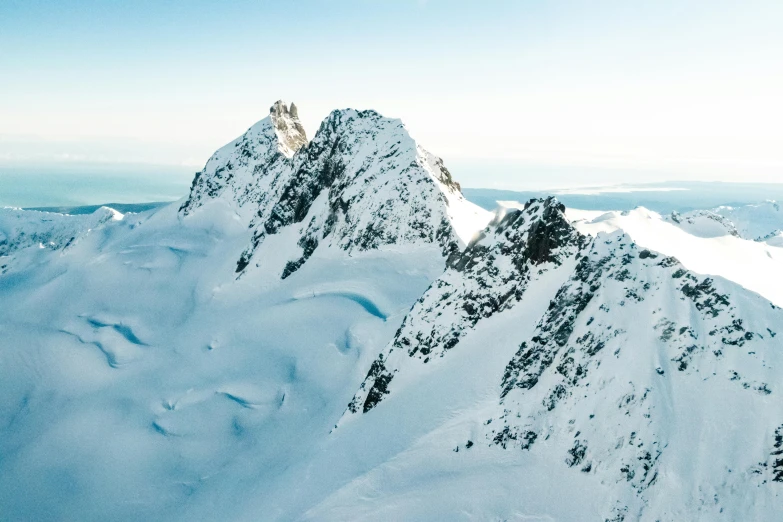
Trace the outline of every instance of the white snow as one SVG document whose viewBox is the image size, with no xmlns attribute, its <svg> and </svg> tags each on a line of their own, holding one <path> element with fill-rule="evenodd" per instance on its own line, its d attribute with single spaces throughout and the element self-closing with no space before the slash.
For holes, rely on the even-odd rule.
<svg viewBox="0 0 783 522">
<path fill-rule="evenodd" d="M 121 221 L 125 216 L 115 210 L 107 207 L 101 207 L 93 213 L 88 215 L 67 215 L 50 212 L 28 211 L 16 208 L 6 207 L 0 209 L 0 256 L 8 255 L 16 251 L 34 246 L 35 247 L 57 250 L 69 247 L 91 231 L 113 221 Z"/>
</svg>

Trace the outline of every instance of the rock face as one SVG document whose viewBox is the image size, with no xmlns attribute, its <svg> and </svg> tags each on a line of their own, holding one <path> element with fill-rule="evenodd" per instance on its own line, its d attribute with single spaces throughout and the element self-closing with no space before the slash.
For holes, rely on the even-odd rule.
<svg viewBox="0 0 783 522">
<path fill-rule="evenodd" d="M 705 434 L 689 417 L 720 414 L 712 398 L 743 404 L 751 412 L 769 412 L 769 397 L 779 395 L 783 380 L 773 361 L 780 361 L 783 349 L 778 333 L 783 327 L 783 310 L 732 283 L 692 274 L 676 260 L 639 247 L 621 232 L 590 238 L 580 235 L 563 217 L 564 208 L 555 199 L 529 201 L 525 208 L 499 215 L 464 251 L 451 257 L 445 272 L 412 307 L 390 345 L 374 362 L 340 422 L 375 409 L 382 415 L 383 403 L 418 379 L 438 380 L 439 360 L 460 349 L 466 338 L 470 350 L 491 350 L 497 333 L 498 320 L 531 299 L 546 299 L 549 303 L 541 318 L 525 317 L 525 321 L 537 321 L 532 333 L 519 333 L 517 348 L 499 379 L 494 405 L 487 408 L 479 441 L 511 451 L 534 451 L 540 441 L 546 441 L 542 451 L 554 466 L 562 465 L 614 487 L 608 520 L 666 517 L 684 508 L 674 500 L 664 506 L 654 498 L 675 485 L 678 479 L 663 478 L 692 473 L 688 456 L 708 445 L 717 453 L 730 452 L 733 443 L 719 433 Z M 716 465 L 703 466 L 691 479 L 714 493 L 711 506 L 702 508 L 703 516 L 716 517 L 731 500 L 733 471 L 759 485 L 781 480 L 780 415 L 770 415 L 762 432 L 731 433 L 750 447 L 766 448 L 767 460 L 740 459 L 741 470 Z M 477 443 L 475 436 L 463 446 L 467 451 Z M 711 399 L 698 398 L 691 393 L 712 393 Z"/>
<path fill-rule="evenodd" d="M 558 290 L 532 336 L 522 341 L 502 377 L 498 413 L 487 422 L 486 436 L 504 448 L 528 449 L 537 439 L 560 445 L 564 464 L 619 486 L 615 513 L 643 513 L 654 504 L 654 488 L 664 474 L 676 473 L 686 466 L 686 455 L 707 444 L 717 453 L 730 450 L 723 436 L 698 435 L 687 418 L 692 408 L 712 409 L 696 398 L 681 398 L 696 404 L 671 404 L 673 391 L 711 380 L 707 388 L 747 403 L 749 408 L 763 408 L 769 394 L 780 393 L 781 377 L 769 367 L 769 360 L 778 358 L 781 346 L 776 336 L 783 319 L 780 309 L 732 284 L 698 276 L 684 269 L 677 261 L 636 247 L 625 235 L 617 234 L 594 242 L 580 260 L 573 274 Z M 732 469 L 713 470 L 723 478 L 702 475 L 693 477 L 694 482 L 709 482 L 715 488 L 714 505 L 705 511 L 716 517 L 731 498 L 730 488 L 719 485 L 731 480 Z M 759 445 L 770 433 L 743 433 L 739 437 Z M 751 476 L 762 473 L 750 459 L 737 472 Z M 692 430 L 692 438 L 675 436 L 672 419 L 679 429 Z M 769 419 L 771 434 L 778 419 Z M 769 314 L 752 312 L 767 307 Z"/>
<path fill-rule="evenodd" d="M 286 278 L 298 270 L 317 249 L 337 249 L 347 253 L 370 250 L 392 245 L 399 247 L 433 244 L 438 246 L 445 257 L 458 252 L 467 242 L 474 231 L 480 229 L 490 217 L 489 213 L 466 201 L 442 161 L 417 145 L 399 120 L 385 118 L 373 111 L 335 110 L 324 120 L 312 141 L 307 143 L 295 107 L 278 102 L 272 107 L 270 116 L 255 125 L 244 135 L 217 152 L 194 180 L 190 196 L 180 210 L 185 217 L 210 201 L 220 199 L 235 207 L 240 215 L 248 216 L 252 237 L 237 263 L 236 272 L 241 274 L 249 267 L 267 238 L 293 228 L 295 238 L 280 276 Z"/>
</svg>

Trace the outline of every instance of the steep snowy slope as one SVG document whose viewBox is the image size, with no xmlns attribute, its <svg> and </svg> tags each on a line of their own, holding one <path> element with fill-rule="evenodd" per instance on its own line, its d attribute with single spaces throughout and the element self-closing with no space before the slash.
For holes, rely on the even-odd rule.
<svg viewBox="0 0 783 522">
<path fill-rule="evenodd" d="M 397 366 L 412 357 L 425 363 L 443 356 L 459 342 L 480 320 L 512 307 L 531 293 L 537 297 L 536 286 L 540 286 L 540 281 L 551 282 L 552 277 L 548 272 L 561 272 L 560 268 L 565 262 L 567 270 L 572 270 L 574 264 L 571 260 L 587 240 L 568 224 L 563 213 L 566 209 L 553 198 L 544 201 L 532 201 L 522 210 L 503 211 L 463 252 L 450 257 L 446 271 L 417 302 L 405 319 L 390 347 L 374 362 L 364 383 L 347 408 L 350 413 L 366 412 L 376 406 L 390 390 L 390 384 L 397 370 Z M 529 286 L 535 287 L 528 293 Z"/>
<path fill-rule="evenodd" d="M 777 336 L 783 325 L 783 311 L 731 283 L 693 275 L 674 260 L 636 247 L 626 236 L 615 234 L 609 237 L 598 236 L 589 253 L 582 258 L 571 279 L 559 289 L 532 336 L 523 341 L 507 366 L 502 381 L 500 408 L 486 429 L 497 445 L 527 449 L 537 441 L 545 440 L 547 453 L 559 453 L 567 466 L 614 486 L 608 520 L 625 514 L 631 520 L 717 519 L 738 520 L 753 512 L 755 520 L 770 517 L 769 497 L 779 497 L 778 487 L 767 484 L 777 476 L 767 462 L 774 462 L 774 435 L 780 423 L 780 398 L 769 400 L 773 394 L 779 395 L 783 381 L 779 369 L 783 359 L 783 347 Z M 737 502 L 736 489 L 747 483 L 742 502 Z M 738 418 L 756 419 L 752 425 L 736 423 Z"/>
</svg>

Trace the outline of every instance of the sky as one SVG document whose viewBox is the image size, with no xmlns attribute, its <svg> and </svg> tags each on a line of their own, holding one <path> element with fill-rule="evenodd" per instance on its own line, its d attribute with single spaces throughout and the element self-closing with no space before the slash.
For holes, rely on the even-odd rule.
<svg viewBox="0 0 783 522">
<path fill-rule="evenodd" d="M 521 189 L 674 179 L 783 182 L 783 3 L 779 0 L 658 0 L 650 3 L 621 0 L 521 0 L 513 1 L 369 0 L 211 1 L 0 0 L 0 165 L 103 163 L 200 167 L 213 152 L 265 116 L 275 99 L 294 101 L 310 136 L 332 108 L 372 109 L 403 120 L 415 139 L 443 159 L 463 185 Z"/>
</svg>

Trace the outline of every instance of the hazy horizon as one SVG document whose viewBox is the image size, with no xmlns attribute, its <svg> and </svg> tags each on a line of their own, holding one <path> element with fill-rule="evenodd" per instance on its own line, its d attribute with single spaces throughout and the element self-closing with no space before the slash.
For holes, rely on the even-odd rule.
<svg viewBox="0 0 783 522">
<path fill-rule="evenodd" d="M 488 209 L 494 208 L 495 200 L 519 200 L 555 195 L 570 208 L 628 210 L 641 205 L 656 211 L 669 212 L 673 210 L 685 211 L 697 208 L 710 208 L 722 205 L 741 205 L 758 203 L 769 199 L 783 201 L 783 183 L 709 182 L 668 179 L 636 181 L 625 170 L 625 180 L 599 176 L 601 170 L 591 172 L 578 169 L 562 172 L 550 167 L 531 167 L 527 176 L 515 176 L 520 171 L 508 165 L 498 167 L 497 172 L 508 176 L 499 176 L 491 183 L 482 183 L 483 163 L 448 165 L 456 180 L 460 181 L 467 198 Z M 0 207 L 64 209 L 109 204 L 139 204 L 177 201 L 187 195 L 196 170 L 186 166 L 127 164 L 69 163 L 71 164 L 21 164 L 16 166 L 0 165 Z M 575 172 L 582 173 L 583 183 L 556 183 Z M 504 185 L 499 179 L 509 181 Z"/>
<path fill-rule="evenodd" d="M 21 163 L 14 165 L 0 165 L 0 207 L 73 207 L 115 203 L 140 203 L 174 201 L 186 196 L 197 168 L 186 166 L 110 163 Z M 771 199 L 783 200 L 783 183 L 711 182 L 678 180 L 673 176 L 666 179 L 665 172 L 657 173 L 659 177 L 640 177 L 634 170 L 569 167 L 560 169 L 550 166 L 517 166 L 507 163 L 489 162 L 495 175 L 489 179 L 485 174 L 487 167 L 485 162 L 456 161 L 456 165 L 447 164 L 454 177 L 466 189 L 492 189 L 500 191 L 559 195 L 562 200 L 564 194 L 598 194 L 616 191 L 616 187 L 626 187 L 622 191 L 635 192 L 650 190 L 665 192 L 668 186 L 699 186 L 719 187 L 710 191 L 724 195 L 723 199 L 710 198 L 711 204 L 750 203 Z M 727 196 L 737 191 L 737 187 L 745 187 L 740 198 L 731 199 Z M 720 185 L 727 185 L 735 188 L 724 191 Z"/>
</svg>

